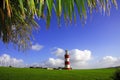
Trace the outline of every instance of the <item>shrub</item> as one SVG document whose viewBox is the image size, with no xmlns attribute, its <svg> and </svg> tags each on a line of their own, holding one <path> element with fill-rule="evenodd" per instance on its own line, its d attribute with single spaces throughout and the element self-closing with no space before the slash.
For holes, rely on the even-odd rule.
<svg viewBox="0 0 120 80">
<path fill-rule="evenodd" d="M 114 73 L 112 77 L 113 80 L 120 80 L 120 69 L 117 69 Z"/>
</svg>

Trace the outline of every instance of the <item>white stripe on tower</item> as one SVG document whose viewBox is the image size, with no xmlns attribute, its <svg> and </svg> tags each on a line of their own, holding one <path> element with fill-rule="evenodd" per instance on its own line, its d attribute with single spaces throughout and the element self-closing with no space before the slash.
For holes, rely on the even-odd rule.
<svg viewBox="0 0 120 80">
<path fill-rule="evenodd" d="M 66 58 L 65 61 L 69 61 L 69 58 Z"/>
<path fill-rule="evenodd" d="M 65 50 L 66 54 L 65 52 L 65 69 L 70 70 L 71 69 L 70 64 L 70 57 L 67 50 Z"/>
</svg>

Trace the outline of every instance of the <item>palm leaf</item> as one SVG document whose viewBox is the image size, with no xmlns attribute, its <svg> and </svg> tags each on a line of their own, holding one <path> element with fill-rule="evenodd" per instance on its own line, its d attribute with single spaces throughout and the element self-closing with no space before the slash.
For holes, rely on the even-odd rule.
<svg viewBox="0 0 120 80">
<path fill-rule="evenodd" d="M 53 4 L 53 0 L 46 0 L 47 8 L 47 20 L 46 18 L 47 24 L 47 30 L 49 28 L 51 16 Z"/>
<path fill-rule="evenodd" d="M 24 17 L 25 17 L 24 6 L 23 4 L 24 0 L 18 0 L 20 5 L 20 9 L 23 16 Z"/>
<path fill-rule="evenodd" d="M 38 11 L 38 16 L 41 17 L 43 12 L 43 10 L 44 0 L 41 0 L 37 3 L 39 4 Z"/>
<path fill-rule="evenodd" d="M 69 20 L 71 22 L 73 19 L 74 16 L 74 22 L 76 19 L 76 14 L 80 14 L 79 15 L 82 21 L 85 21 L 87 17 L 87 13 L 88 15 L 89 11 L 91 15 L 93 11 L 99 12 L 97 11 L 99 11 L 103 14 L 109 14 L 110 12 L 111 6 L 114 5 L 117 9 L 118 7 L 117 0 L 1 0 L 0 3 L 1 4 L 0 7 L 0 38 L 4 43 L 8 43 L 11 42 L 16 45 L 18 45 L 18 48 L 25 48 L 29 46 L 30 45 L 30 41 L 32 34 L 32 30 L 36 28 L 37 25 L 38 27 L 38 23 L 35 21 L 34 16 L 38 16 L 38 18 L 44 18 L 43 15 L 46 17 L 46 21 L 47 29 L 49 28 L 51 19 L 52 13 L 55 12 L 58 20 L 58 24 L 60 24 L 60 19 L 62 16 L 63 15 L 66 22 L 66 24 Z"/>
<path fill-rule="evenodd" d="M 11 17 L 11 10 L 10 1 L 9 0 L 5 0 L 7 11 L 8 18 L 9 17 Z"/>
</svg>

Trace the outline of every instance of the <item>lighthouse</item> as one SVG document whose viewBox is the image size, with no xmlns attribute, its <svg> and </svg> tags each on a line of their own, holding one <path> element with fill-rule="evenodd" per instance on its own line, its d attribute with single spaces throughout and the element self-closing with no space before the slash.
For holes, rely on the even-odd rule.
<svg viewBox="0 0 120 80">
<path fill-rule="evenodd" d="M 70 57 L 68 51 L 69 50 L 65 50 L 65 56 L 64 54 L 65 60 L 65 68 L 66 70 L 70 70 L 71 69 L 70 62 Z"/>
</svg>

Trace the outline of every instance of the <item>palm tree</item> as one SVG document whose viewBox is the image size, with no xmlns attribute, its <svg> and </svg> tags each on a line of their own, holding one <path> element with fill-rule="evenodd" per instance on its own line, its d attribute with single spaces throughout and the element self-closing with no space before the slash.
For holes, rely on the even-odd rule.
<svg viewBox="0 0 120 80">
<path fill-rule="evenodd" d="M 115 0 L 0 0 L 0 39 L 5 43 L 12 43 L 20 49 L 26 49 L 31 44 L 30 41 L 32 34 L 33 33 L 31 33 L 33 29 L 37 29 L 39 25 L 37 23 L 34 18 L 35 16 L 39 18 L 43 18 L 46 20 L 47 30 L 49 27 L 52 14 L 53 9 L 54 10 L 56 14 L 58 19 L 58 23 L 60 23 L 61 14 L 62 15 L 63 15 L 65 20 L 70 22 L 74 19 L 75 21 L 76 17 L 76 14 L 79 14 L 81 20 L 84 21 L 87 19 L 87 13 L 93 14 L 91 13 L 94 11 L 98 11 L 103 12 L 109 15 L 111 6 L 114 5 L 117 9 L 117 1 Z"/>
</svg>

